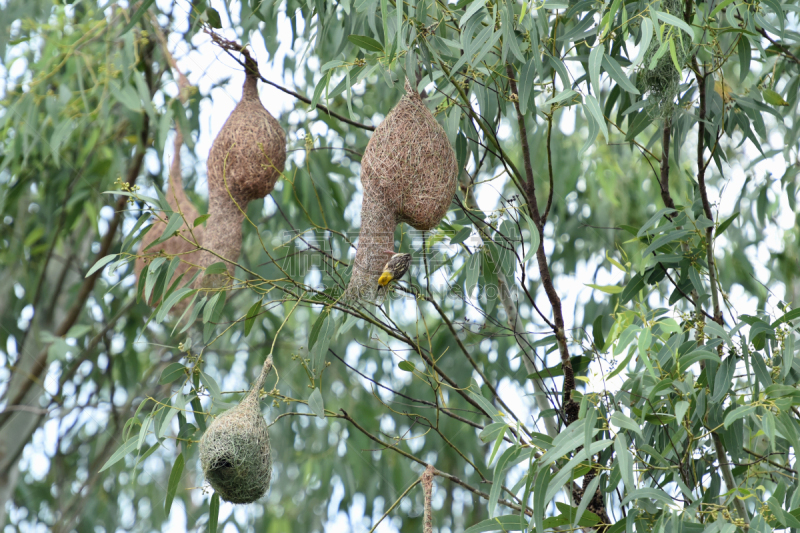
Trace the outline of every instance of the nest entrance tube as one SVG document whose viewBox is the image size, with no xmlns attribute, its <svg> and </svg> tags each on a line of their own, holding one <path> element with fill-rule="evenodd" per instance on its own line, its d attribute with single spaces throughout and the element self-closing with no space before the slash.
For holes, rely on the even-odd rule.
<svg viewBox="0 0 800 533">
<path fill-rule="evenodd" d="M 223 413 L 212 422 L 201 439 L 199 444 L 201 465 L 205 478 L 223 500 L 239 504 L 252 503 L 264 495 L 270 486 L 272 471 L 272 463 L 270 443 L 267 424 L 259 408 L 259 392 L 272 368 L 273 361 L 271 354 L 265 362 L 258 378 L 240 404 Z"/>
<path fill-rule="evenodd" d="M 378 279 L 386 262 L 385 250 L 394 250 L 394 229 L 398 223 L 404 222 L 418 230 L 430 230 L 436 227 L 446 214 L 457 187 L 458 167 L 455 153 L 444 131 L 416 91 L 406 82 L 406 93 L 378 127 L 370 139 L 362 159 L 361 177 L 364 193 L 361 215 L 362 225 L 352 275 L 346 291 L 346 298 L 354 300 L 374 300 L 377 294 Z"/>
</svg>

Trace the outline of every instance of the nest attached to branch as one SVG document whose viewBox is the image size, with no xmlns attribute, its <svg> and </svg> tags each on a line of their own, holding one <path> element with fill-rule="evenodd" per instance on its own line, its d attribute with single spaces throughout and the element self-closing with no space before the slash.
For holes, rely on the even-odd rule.
<svg viewBox="0 0 800 533">
<path fill-rule="evenodd" d="M 259 407 L 259 394 L 272 367 L 272 355 L 265 361 L 260 375 L 240 404 L 223 413 L 212 422 L 201 439 L 199 444 L 201 465 L 206 479 L 223 500 L 238 504 L 252 503 L 264 495 L 270 486 L 272 471 L 272 461 L 268 427 Z"/>
<path fill-rule="evenodd" d="M 638 75 L 637 84 L 643 95 L 647 95 L 647 113 L 654 119 L 667 119 L 671 117 L 674 111 L 677 97 L 681 83 L 681 73 L 677 70 L 669 50 L 657 59 L 653 69 L 649 67 L 662 44 L 658 39 L 652 39 L 644 57 L 643 66 Z M 682 67 L 690 53 L 692 45 L 690 37 L 684 32 L 675 28 L 677 38 L 675 44 L 677 62 Z M 680 0 L 664 0 L 662 4 L 664 11 L 679 18 L 683 18 Z"/>
<path fill-rule="evenodd" d="M 173 211 L 182 213 L 184 221 L 179 230 L 182 236 L 173 236 L 145 251 L 148 246 L 162 236 L 166 225 L 159 218 L 154 221 L 154 226 L 141 240 L 139 250 L 142 251 L 136 259 L 134 270 L 138 280 L 142 272 L 153 259 L 162 255 L 180 257 L 181 261 L 177 267 L 174 276 L 184 275 L 184 280 L 188 280 L 194 275 L 199 258 L 198 246 L 203 244 L 205 230 L 204 226 L 193 227 L 193 222 L 199 215 L 198 211 L 186 194 L 183 184 L 181 165 L 181 149 L 183 145 L 183 137 L 180 127 L 176 124 L 176 133 L 173 144 L 174 154 L 169 173 L 169 181 L 166 198 Z M 178 70 L 179 97 L 183 103 L 187 98 L 189 83 L 186 77 Z M 185 299 L 178 302 L 172 307 L 171 312 L 181 314 L 190 300 Z M 150 301 L 150 305 L 157 306 L 160 301 Z"/>
<path fill-rule="evenodd" d="M 430 230 L 437 226 L 445 215 L 457 188 L 458 166 L 455 153 L 445 133 L 419 95 L 406 80 L 406 93 L 374 132 L 362 157 L 361 176 L 364 193 L 361 215 L 362 224 L 353 271 L 346 293 L 349 299 L 375 300 L 377 282 L 386 261 L 385 251 L 394 249 L 394 229 L 402 221 L 419 230 Z"/>
<path fill-rule="evenodd" d="M 233 276 L 235 262 L 239 259 L 242 243 L 242 224 L 249 201 L 266 197 L 273 189 L 284 168 L 286 157 L 286 146 L 285 133 L 279 123 L 264 107 L 259 98 L 257 86 L 259 76 L 257 64 L 246 49 L 238 48 L 245 57 L 246 76 L 241 99 L 225 123 L 212 145 L 207 162 L 209 195 L 209 217 L 207 221 L 204 246 L 215 253 L 203 252 L 199 263 L 204 268 L 225 258 L 229 275 Z M 218 274 L 199 278 L 195 286 L 208 288 L 223 287 L 228 283 L 229 277 Z M 227 41 L 217 42 L 226 49 L 234 45 Z"/>
</svg>

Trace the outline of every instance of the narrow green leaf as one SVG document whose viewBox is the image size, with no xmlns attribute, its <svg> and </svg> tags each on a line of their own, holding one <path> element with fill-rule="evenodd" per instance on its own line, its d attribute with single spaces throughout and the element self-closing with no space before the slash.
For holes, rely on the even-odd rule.
<svg viewBox="0 0 800 533">
<path fill-rule="evenodd" d="M 183 219 L 181 213 L 172 213 L 162 234 L 153 244 L 154 245 L 161 243 L 173 236 L 176 231 L 178 231 L 183 223 Z"/>
<path fill-rule="evenodd" d="M 380 0 L 381 6 L 381 16 L 382 26 L 384 37 L 384 41 L 383 50 L 391 50 L 392 44 L 388 27 L 388 19 L 389 15 L 388 8 L 388 0 Z"/>
<path fill-rule="evenodd" d="M 691 352 L 681 357 L 678 362 L 681 371 L 685 371 L 687 369 L 693 364 L 703 360 L 713 361 L 719 363 L 720 359 L 718 355 L 710 351 L 699 349 Z"/>
<path fill-rule="evenodd" d="M 650 126 L 653 122 L 648 112 L 644 111 L 636 114 L 635 118 L 633 118 L 632 123 L 630 117 L 628 122 L 629 126 L 625 138 L 626 142 L 634 141 L 636 136 Z"/>
<path fill-rule="evenodd" d="M 598 101 L 594 95 L 587 95 L 585 98 L 585 103 L 594 119 L 596 120 L 607 143 L 608 141 L 609 133 L 604 116 Z"/>
<path fill-rule="evenodd" d="M 800 318 L 800 308 L 796 308 L 787 312 L 781 317 L 770 325 L 774 328 L 784 323 L 788 323 L 793 320 Z"/>
<path fill-rule="evenodd" d="M 590 407 L 587 411 L 585 418 L 587 420 L 584 424 L 584 448 L 589 449 L 591 446 L 592 440 L 594 433 L 594 429 L 596 425 L 597 419 L 597 415 L 596 411 L 594 407 Z"/>
<path fill-rule="evenodd" d="M 219 13 L 215 8 L 207 7 L 205 12 L 207 19 L 209 25 L 213 28 L 218 29 L 222 28 L 221 19 Z"/>
<path fill-rule="evenodd" d="M 311 411 L 319 418 L 323 419 L 325 418 L 323 398 L 319 387 L 317 387 L 311 394 L 308 401 L 308 405 Z"/>
<path fill-rule="evenodd" d="M 750 70 L 751 54 L 751 46 L 749 40 L 746 35 L 741 34 L 737 46 L 737 50 L 740 68 L 739 80 L 741 84 L 746 77 Z"/>
<path fill-rule="evenodd" d="M 714 322 L 708 322 L 704 328 L 704 332 L 709 335 L 715 335 L 723 339 L 729 346 L 733 344 L 733 341 L 730 335 L 725 331 L 723 327 L 718 324 Z"/>
<path fill-rule="evenodd" d="M 543 468 L 548 466 L 559 458 L 581 445 L 584 437 L 584 430 L 585 418 L 573 423 L 560 433 L 553 439 L 553 445 L 538 461 Z"/>
<path fill-rule="evenodd" d="M 415 368 L 413 364 L 407 361 L 401 361 L 398 365 L 399 368 L 404 371 L 409 372 L 414 372 Z"/>
<path fill-rule="evenodd" d="M 692 41 L 694 41 L 695 37 L 694 33 L 691 28 L 687 23 L 680 19 L 668 13 L 663 12 L 659 11 L 655 11 L 655 16 L 660 20 L 672 26 L 674 26 L 682 30 L 687 33 Z"/>
<path fill-rule="evenodd" d="M 312 362 L 312 369 L 316 376 L 320 376 L 324 368 L 326 356 L 332 340 L 335 336 L 339 328 L 340 322 L 332 314 L 328 314 L 325 318 L 319 331 L 319 337 L 313 349 L 309 351 Z"/>
<path fill-rule="evenodd" d="M 480 392 L 480 388 L 473 380 L 473 386 L 469 389 L 467 391 L 470 397 L 496 422 L 505 423 L 503 417 L 496 407 L 493 406 Z"/>
<path fill-rule="evenodd" d="M 756 377 L 758 381 L 762 386 L 767 387 L 771 386 L 773 382 L 771 375 L 761 355 L 757 352 L 751 352 L 750 357 L 751 362 Z"/>
<path fill-rule="evenodd" d="M 653 22 L 648 18 L 644 17 L 641 22 L 641 39 L 639 43 L 639 51 L 637 56 L 630 67 L 635 68 L 643 61 L 646 54 L 653 36 L 654 28 Z"/>
<path fill-rule="evenodd" d="M 466 266 L 466 294 L 470 296 L 477 282 L 481 270 L 481 260 L 482 254 L 476 251 L 468 258 Z"/>
<path fill-rule="evenodd" d="M 529 104 L 535 109 L 535 101 L 533 97 L 534 82 L 536 74 L 536 59 L 532 59 L 524 64 L 520 70 L 519 83 L 518 85 L 519 95 L 518 95 L 521 114 L 525 115 L 527 112 Z"/>
<path fill-rule="evenodd" d="M 316 107 L 323 92 L 327 86 L 330 80 L 331 74 L 330 71 L 324 76 L 323 76 L 317 84 L 311 101 L 310 107 L 312 110 Z"/>
<path fill-rule="evenodd" d="M 222 297 L 223 293 L 219 292 L 213 296 L 206 306 L 203 312 L 203 318 L 202 320 L 204 324 L 209 322 L 212 318 L 216 306 Z"/>
<path fill-rule="evenodd" d="M 632 491 L 622 500 L 621 505 L 625 505 L 637 499 L 651 499 L 656 500 L 666 505 L 674 504 L 673 500 L 663 490 L 650 487 L 646 487 L 638 489 Z"/>
<path fill-rule="evenodd" d="M 765 101 L 770 104 L 776 106 L 787 106 L 790 104 L 784 100 L 782 96 L 773 90 L 769 89 L 763 89 L 762 92 Z"/>
<path fill-rule="evenodd" d="M 593 284 L 584 284 L 584 285 L 600 291 L 609 294 L 618 294 L 622 292 L 624 288 L 614 285 L 610 285 L 604 286 Z"/>
<path fill-rule="evenodd" d="M 616 60 L 611 56 L 605 53 L 602 63 L 608 74 L 622 89 L 633 94 L 638 95 L 641 93 L 630 80 Z"/>
<path fill-rule="evenodd" d="M 470 226 L 466 226 L 457 232 L 450 240 L 450 244 L 459 244 L 465 241 L 471 234 L 473 228 Z"/>
<path fill-rule="evenodd" d="M 590 110 L 587 104 L 581 104 L 580 106 L 587 120 L 587 124 L 589 127 L 589 132 L 586 140 L 579 153 L 579 156 L 582 156 L 584 152 L 597 142 L 597 137 L 600 131 L 600 124 Z"/>
<path fill-rule="evenodd" d="M 541 465 L 536 476 L 534 488 L 534 520 L 536 533 L 544 533 L 544 516 L 547 504 L 546 496 L 546 492 L 552 477 L 548 466 Z"/>
<path fill-rule="evenodd" d="M 250 331 L 251 331 L 259 312 L 261 308 L 262 300 L 259 300 L 252 305 L 249 309 L 246 316 L 245 321 L 244 333 L 245 337 L 249 335 Z"/>
<path fill-rule="evenodd" d="M 490 492 L 490 496 L 487 505 L 487 509 L 490 516 L 494 516 L 497 509 L 497 504 L 502 488 L 506 470 L 513 465 L 522 453 L 523 449 L 518 446 L 512 446 L 505 450 L 498 460 L 494 468 L 492 481 L 493 483 Z"/>
<path fill-rule="evenodd" d="M 588 72 L 594 94 L 599 96 L 600 92 L 600 71 L 605 50 L 604 44 L 600 43 L 590 51 L 588 62 Z"/>
<path fill-rule="evenodd" d="M 155 404 L 152 409 L 148 416 L 146 416 L 141 426 L 137 441 L 136 448 L 138 450 L 140 450 L 145 442 L 150 424 L 155 422 L 155 417 L 154 415 L 159 405 Z"/>
<path fill-rule="evenodd" d="M 220 505 L 219 500 L 219 495 L 215 492 L 212 496 L 210 504 L 209 513 L 209 533 L 216 533 L 217 531 L 219 516 L 219 509 Z"/>
<path fill-rule="evenodd" d="M 682 422 L 684 417 L 690 406 L 689 402 L 685 401 L 678 401 L 675 406 L 675 413 L 676 419 L 679 423 Z"/>
<path fill-rule="evenodd" d="M 575 517 L 572 522 L 573 529 L 577 531 L 579 526 L 586 527 L 581 524 L 584 515 L 587 509 L 589 504 L 593 499 L 593 497 L 583 497 L 575 515 Z M 583 494 L 591 495 L 593 496 L 596 492 L 602 476 L 596 475 L 586 488 Z M 591 527 L 599 521 L 599 517 L 597 517 L 593 524 L 587 527 Z"/>
<path fill-rule="evenodd" d="M 177 363 L 170 363 L 162 372 L 159 381 L 160 384 L 167 384 L 172 383 L 176 381 L 182 377 L 186 377 L 186 369 L 183 364 Z"/>
<path fill-rule="evenodd" d="M 619 433 L 614 440 L 614 448 L 618 459 L 624 485 L 628 493 L 632 492 L 635 488 L 633 470 L 633 459 L 628 448 L 628 444 L 624 434 Z"/>
<path fill-rule="evenodd" d="M 463 27 L 470 18 L 485 6 L 485 0 L 473 0 L 469 5 L 464 14 L 461 18 L 459 23 L 459 27 Z"/>
<path fill-rule="evenodd" d="M 665 216 L 677 212 L 675 209 L 669 208 L 663 208 L 656 212 L 639 230 L 636 237 L 640 237 L 644 236 L 651 227 L 655 226 L 655 224 Z"/>
<path fill-rule="evenodd" d="M 668 40 L 670 56 L 678 74 L 682 73 L 682 69 L 677 57 L 676 49 L 674 39 L 674 37 L 670 37 L 669 42 Z"/>
<path fill-rule="evenodd" d="M 166 316 L 174 305 L 193 294 L 194 294 L 199 290 L 188 287 L 184 287 L 169 295 L 165 301 L 163 301 L 157 314 L 156 318 L 156 322 L 162 322 L 166 317 Z"/>
<path fill-rule="evenodd" d="M 144 0 L 131 18 L 131 19 L 121 32 L 120 37 L 124 35 L 134 27 L 142 17 L 149 7 L 153 4 L 155 0 Z"/>
<path fill-rule="evenodd" d="M 620 297 L 619 301 L 620 305 L 625 305 L 634 298 L 645 285 L 644 278 L 640 274 L 636 274 L 628 283 L 625 287 Z"/>
<path fill-rule="evenodd" d="M 499 422 L 494 422 L 489 424 L 480 432 L 479 437 L 482 442 L 487 443 L 496 440 L 499 434 L 504 434 L 505 430 L 508 426 L 507 424 Z"/>
<path fill-rule="evenodd" d="M 103 267 L 114 259 L 118 254 L 112 254 L 104 257 L 97 261 L 87 273 L 84 278 L 87 278 Z"/>
<path fill-rule="evenodd" d="M 205 433 L 206 429 L 206 419 L 205 414 L 203 411 L 203 407 L 200 403 L 200 398 L 194 396 L 191 401 L 192 409 L 192 413 L 194 416 L 194 421 L 197 422 L 197 427 L 199 427 L 201 431 Z"/>
<path fill-rule="evenodd" d="M 99 472 L 102 472 L 109 468 L 137 448 L 139 438 L 138 435 L 129 439 L 117 449 L 117 450 L 108 460 L 100 470 Z"/>
<path fill-rule="evenodd" d="M 322 326 L 324 322 L 329 315 L 329 309 L 323 309 L 315 322 L 312 327 L 309 336 L 308 350 L 311 351 L 316 343 Z"/>
<path fill-rule="evenodd" d="M 541 105 L 547 106 L 547 105 L 559 103 L 570 98 L 571 98 L 577 94 L 575 90 L 567 89 L 554 96 L 546 101 Z"/>
<path fill-rule="evenodd" d="M 206 214 L 199 216 L 195 219 L 193 223 L 193 227 L 196 227 L 200 225 L 206 221 L 210 216 L 210 214 Z"/>
<path fill-rule="evenodd" d="M 205 387 L 213 399 L 217 401 L 222 401 L 221 395 L 221 391 L 217 383 L 212 377 L 201 371 L 199 377 L 200 381 Z"/>
<path fill-rule="evenodd" d="M 171 471 L 169 478 L 165 506 L 165 513 L 168 518 L 173 500 L 182 474 L 184 467 L 184 458 L 182 452 L 176 459 Z"/>
<path fill-rule="evenodd" d="M 735 220 L 741 212 L 737 211 L 727 219 L 721 223 L 720 223 L 715 232 L 715 237 L 721 235 Z"/>
<path fill-rule="evenodd" d="M 735 1 L 733 0 L 724 0 L 714 8 L 709 15 L 709 19 L 712 18 L 718 13 L 729 5 Z"/>
<path fill-rule="evenodd" d="M 678 230 L 673 232 L 663 235 L 656 239 L 646 248 L 642 254 L 643 258 L 647 256 L 651 253 L 663 246 L 672 242 L 683 238 L 692 233 L 692 230 Z"/>
<path fill-rule="evenodd" d="M 498 531 L 506 532 L 521 531 L 525 530 L 528 526 L 527 520 L 518 514 L 511 514 L 488 519 L 482 521 L 466 529 L 463 533 L 484 533 Z"/>
<path fill-rule="evenodd" d="M 530 235 L 530 242 L 523 261 L 527 262 L 535 255 L 539 248 L 540 244 L 540 236 L 538 228 L 534 222 L 527 214 L 520 212 L 520 213 L 525 221 Z"/>
<path fill-rule="evenodd" d="M 640 425 L 632 419 L 623 413 L 619 411 L 615 411 L 610 418 L 610 422 L 616 426 L 622 429 L 628 429 L 642 435 L 642 431 Z"/>
<path fill-rule="evenodd" d="M 745 405 L 738 408 L 732 411 L 727 414 L 724 420 L 724 426 L 726 429 L 734 422 L 739 419 L 743 418 L 756 411 L 757 406 L 753 405 Z"/>
<path fill-rule="evenodd" d="M 384 49 L 380 43 L 374 39 L 367 36 L 359 35 L 348 35 L 348 40 L 353 44 L 359 47 L 370 52 L 383 52 Z"/>
</svg>

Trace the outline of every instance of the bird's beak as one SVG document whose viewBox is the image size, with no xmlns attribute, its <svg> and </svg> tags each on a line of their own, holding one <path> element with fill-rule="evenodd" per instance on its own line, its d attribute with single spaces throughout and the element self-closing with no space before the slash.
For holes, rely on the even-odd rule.
<svg viewBox="0 0 800 533">
<path fill-rule="evenodd" d="M 387 250 L 383 252 L 387 254 L 394 255 L 395 253 L 395 252 L 391 250 Z"/>
</svg>

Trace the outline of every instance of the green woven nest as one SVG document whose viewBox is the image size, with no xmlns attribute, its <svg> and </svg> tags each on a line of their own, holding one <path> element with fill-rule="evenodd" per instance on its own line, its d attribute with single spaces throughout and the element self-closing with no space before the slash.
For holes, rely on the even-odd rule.
<svg viewBox="0 0 800 533">
<path fill-rule="evenodd" d="M 269 488 L 272 474 L 272 463 L 270 443 L 267 424 L 262 415 L 259 406 L 259 393 L 272 367 L 271 355 L 264 364 L 260 375 L 246 396 L 239 405 L 223 413 L 212 422 L 200 441 L 200 455 L 201 465 L 206 479 L 223 500 L 238 504 L 252 503 L 262 497 Z"/>
<path fill-rule="evenodd" d="M 655 64 L 651 70 L 650 66 L 662 43 L 655 37 L 651 42 L 645 54 L 642 68 L 639 72 L 637 84 L 643 95 L 646 95 L 648 104 L 646 108 L 649 115 L 655 119 L 663 119 L 671 116 L 675 107 L 675 101 L 678 94 L 681 81 L 681 75 L 676 68 L 670 53 L 668 50 L 656 60 Z M 682 67 L 689 55 L 692 45 L 691 40 L 684 31 L 677 30 L 675 46 L 678 64 Z M 662 2 L 662 10 L 679 18 L 683 18 L 680 1 L 675 0 L 666 0 Z"/>
</svg>

